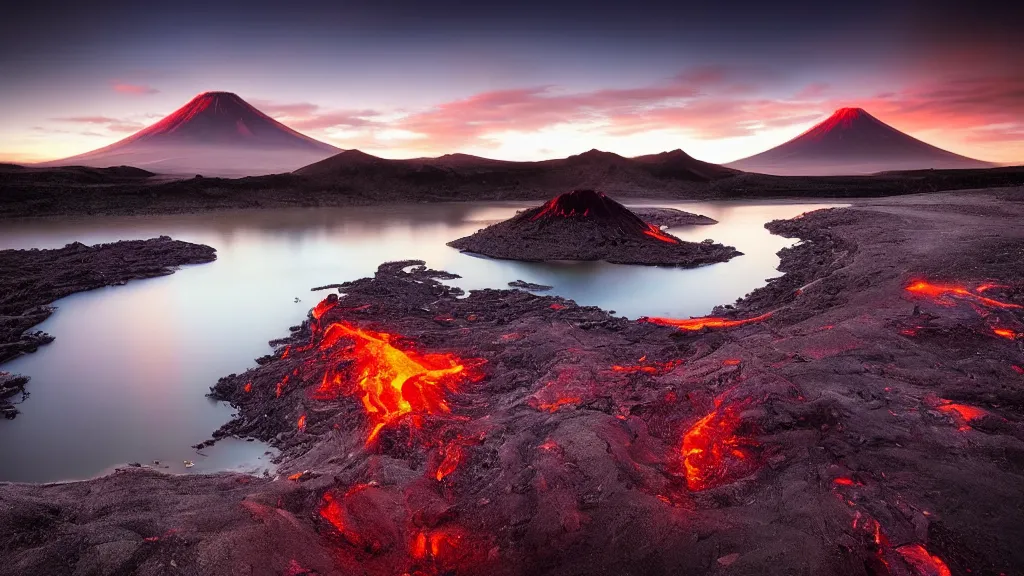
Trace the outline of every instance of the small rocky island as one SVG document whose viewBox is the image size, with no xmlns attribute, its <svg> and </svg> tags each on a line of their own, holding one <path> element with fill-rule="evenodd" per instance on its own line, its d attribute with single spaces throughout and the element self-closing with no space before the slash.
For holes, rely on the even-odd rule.
<svg viewBox="0 0 1024 576">
<path fill-rule="evenodd" d="M 152 239 L 125 241 L 89 246 L 75 242 L 58 249 L 0 250 L 0 364 L 27 353 L 34 352 L 39 346 L 53 341 L 53 337 L 42 332 L 27 330 L 49 317 L 55 309 L 48 304 L 74 293 L 112 285 L 121 285 L 130 280 L 169 275 L 182 265 L 211 262 L 216 259 L 216 250 L 209 246 L 174 240 L 166 236 Z M 12 418 L 17 412 L 9 399 L 23 392 L 27 378 L 0 372 L 0 414 Z"/>
<path fill-rule="evenodd" d="M 698 225 L 710 225 L 717 224 L 718 221 L 709 217 L 673 208 L 657 207 L 636 207 L 632 209 L 633 213 L 645 221 L 656 226 L 672 227 Z"/>
<path fill-rule="evenodd" d="M 520 213 L 508 220 L 492 225 L 472 235 L 452 241 L 448 245 L 463 251 L 501 259 L 528 261 L 606 261 L 611 263 L 685 267 L 693 267 L 725 261 L 742 254 L 734 248 L 707 241 L 699 243 L 685 242 L 660 230 L 658 226 L 648 223 L 621 204 L 601 193 L 591 190 L 577 190 L 560 195 L 541 206 Z"/>
</svg>

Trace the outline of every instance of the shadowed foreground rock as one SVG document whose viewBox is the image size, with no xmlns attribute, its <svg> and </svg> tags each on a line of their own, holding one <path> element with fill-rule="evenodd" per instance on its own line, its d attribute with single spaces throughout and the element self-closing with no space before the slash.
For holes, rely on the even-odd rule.
<svg viewBox="0 0 1024 576">
<path fill-rule="evenodd" d="M 783 277 L 709 318 L 626 320 L 566 300 L 513 290 L 481 290 L 460 299 L 460 290 L 431 280 L 440 274 L 404 261 L 382 265 L 374 278 L 345 283 L 252 370 L 220 379 L 212 393 L 235 404 L 239 416 L 217 433 L 267 438 L 282 449 L 281 478 L 265 481 L 232 474 L 180 477 L 135 469 L 92 481 L 46 486 L 0 484 L 0 574 L 682 574 L 906 576 L 1017 574 L 1024 571 L 1024 363 L 1019 336 L 1024 330 L 1024 190 L 886 200 L 854 209 L 823 210 L 768 225 L 775 233 L 810 240 L 781 251 Z"/>
<path fill-rule="evenodd" d="M 532 261 L 570 260 L 575 261 L 606 261 L 611 263 L 693 267 L 725 261 L 742 254 L 733 248 L 707 241 L 700 243 L 685 242 L 660 230 L 658 225 L 646 222 L 624 206 L 602 194 L 591 190 L 578 190 L 560 195 L 539 207 L 524 211 L 510 219 L 490 226 L 469 236 L 452 241 L 448 245 L 461 250 L 501 259 Z"/>
<path fill-rule="evenodd" d="M 39 250 L 0 250 L 0 363 L 34 351 L 41 345 L 51 342 L 53 337 L 41 332 L 26 332 L 33 326 L 48 318 L 55 309 L 48 304 L 71 294 L 106 286 L 124 284 L 130 280 L 161 276 L 173 273 L 178 266 L 209 262 L 216 259 L 216 251 L 212 247 L 175 240 L 164 236 L 155 239 L 126 241 L 89 246 L 76 242 L 59 249 Z M 15 393 L 0 385 L 0 412 L 10 417 L 17 411 L 5 401 Z M 27 380 L 22 377 L 21 390 Z"/>
</svg>

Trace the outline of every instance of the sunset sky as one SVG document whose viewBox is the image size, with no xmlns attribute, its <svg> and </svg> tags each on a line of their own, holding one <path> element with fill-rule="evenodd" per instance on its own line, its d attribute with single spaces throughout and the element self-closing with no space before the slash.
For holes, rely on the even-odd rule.
<svg viewBox="0 0 1024 576">
<path fill-rule="evenodd" d="M 503 3 L 401 0 L 320 1 L 224 3 L 185 1 L 54 3 L 44 0 L 6 8 L 0 31 L 0 161 L 27 162 L 61 158 L 110 144 L 165 116 L 204 90 L 230 90 L 293 128 L 334 145 L 394 158 L 462 152 L 509 160 L 560 157 L 596 148 L 629 156 L 680 148 L 705 161 L 727 162 L 765 150 L 795 136 L 839 106 L 857 106 L 913 136 L 957 153 L 995 162 L 1024 164 L 1024 8 L 1000 0 L 956 1 L 764 2 L 571 2 L 529 0 Z"/>
</svg>

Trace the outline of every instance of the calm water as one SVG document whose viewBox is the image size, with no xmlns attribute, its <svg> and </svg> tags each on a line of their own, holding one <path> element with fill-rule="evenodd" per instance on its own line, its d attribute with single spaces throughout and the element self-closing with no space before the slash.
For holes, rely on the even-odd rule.
<svg viewBox="0 0 1024 576">
<path fill-rule="evenodd" d="M 762 224 L 829 204 L 661 203 L 716 218 L 719 225 L 672 228 L 672 233 L 691 242 L 712 238 L 746 253 L 728 262 L 691 270 L 589 263 L 533 264 L 491 260 L 462 254 L 444 245 L 532 204 L 491 203 L 333 209 L 302 209 L 173 216 L 121 217 L 4 223 L 0 235 L 0 248 L 54 248 L 76 240 L 88 244 L 166 235 L 216 247 L 219 259 L 214 263 L 188 267 L 168 276 L 73 295 L 57 302 L 58 312 L 36 328 L 56 336 L 56 342 L 0 368 L 30 376 L 29 395 L 16 419 L 0 422 L 0 481 L 52 481 L 92 477 L 126 462 L 152 463 L 156 459 L 177 473 L 235 469 L 257 472 L 272 468 L 265 444 L 230 440 L 197 454 L 192 448 L 232 416 L 230 406 L 204 398 L 210 386 L 221 376 L 255 366 L 253 359 L 269 352 L 268 341 L 288 334 L 287 327 L 299 323 L 318 298 L 309 288 L 370 275 L 382 261 L 414 258 L 464 277 L 451 283 L 467 289 L 499 288 L 516 279 L 555 286 L 551 293 L 574 299 L 580 304 L 600 306 L 631 318 L 646 315 L 687 317 L 707 314 L 714 305 L 732 302 L 778 274 L 776 252 L 794 241 L 770 235 Z M 195 467 L 186 470 L 183 460 L 195 461 Z"/>
</svg>

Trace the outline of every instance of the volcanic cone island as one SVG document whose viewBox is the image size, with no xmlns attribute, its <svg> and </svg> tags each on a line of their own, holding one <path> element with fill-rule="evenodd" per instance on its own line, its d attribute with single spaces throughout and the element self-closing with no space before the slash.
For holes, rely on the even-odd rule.
<svg viewBox="0 0 1024 576">
<path fill-rule="evenodd" d="M 660 230 L 657 226 L 648 223 L 619 203 L 601 193 L 590 190 L 575 190 L 561 195 L 536 208 L 525 211 L 508 220 L 488 227 L 472 235 L 452 241 L 448 245 L 461 250 L 501 259 L 532 261 L 572 260 L 579 261 L 603 260 L 612 263 L 691 267 L 725 261 L 742 254 L 734 248 L 707 241 L 700 243 L 685 242 Z"/>
</svg>

